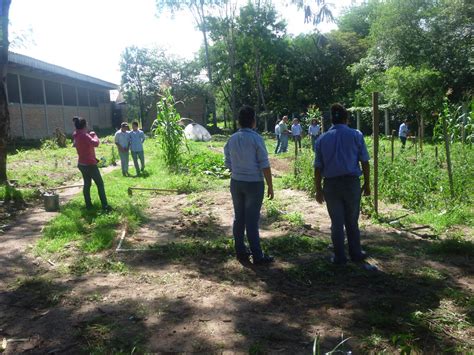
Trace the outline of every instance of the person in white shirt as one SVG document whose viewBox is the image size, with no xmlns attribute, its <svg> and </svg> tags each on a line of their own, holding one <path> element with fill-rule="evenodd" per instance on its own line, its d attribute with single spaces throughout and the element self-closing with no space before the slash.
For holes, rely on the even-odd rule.
<svg viewBox="0 0 474 355">
<path fill-rule="evenodd" d="M 293 121 L 292 127 L 291 128 L 291 132 L 296 145 L 299 146 L 300 151 L 301 149 L 301 143 L 302 129 L 298 119 L 296 117 Z"/>
<path fill-rule="evenodd" d="M 405 146 L 408 134 L 408 121 L 405 119 L 399 128 L 399 137 L 402 144 L 402 148 L 405 148 Z"/>
<path fill-rule="evenodd" d="M 127 122 L 123 122 L 121 125 L 121 129 L 115 133 L 115 143 L 117 147 L 119 154 L 121 162 L 122 176 L 129 176 L 128 170 L 129 156 L 130 140 L 129 127 Z"/>
<path fill-rule="evenodd" d="M 313 151 L 315 151 L 315 143 L 320 134 L 320 125 L 319 125 L 317 120 L 316 119 L 312 119 L 311 124 L 308 129 L 308 134 L 311 138 L 311 146 Z"/>
<path fill-rule="evenodd" d="M 279 150 L 281 143 L 281 138 L 280 127 L 279 125 L 281 121 L 280 119 L 277 119 L 276 124 L 274 130 L 277 141 L 277 142 L 275 150 L 275 154 L 277 154 Z"/>
</svg>

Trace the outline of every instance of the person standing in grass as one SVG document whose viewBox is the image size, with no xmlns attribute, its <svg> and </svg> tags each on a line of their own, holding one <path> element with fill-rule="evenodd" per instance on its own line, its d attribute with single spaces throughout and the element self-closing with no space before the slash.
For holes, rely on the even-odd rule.
<svg viewBox="0 0 474 355">
<path fill-rule="evenodd" d="M 78 167 L 83 177 L 84 183 L 83 188 L 83 192 L 86 208 L 90 210 L 93 206 L 91 200 L 90 192 L 92 180 L 94 181 L 97 187 L 100 200 L 104 211 L 110 211 L 110 208 L 107 201 L 104 184 L 97 164 L 98 162 L 95 155 L 95 149 L 99 144 L 99 140 L 96 134 L 92 131 L 88 132 L 87 127 L 87 123 L 85 119 L 81 117 L 74 117 L 73 122 L 76 129 L 73 134 L 73 143 L 78 155 Z"/>
<path fill-rule="evenodd" d="M 360 210 L 361 193 L 366 196 L 370 196 L 370 175 L 369 156 L 362 133 L 348 126 L 348 112 L 341 104 L 332 104 L 331 113 L 333 126 L 316 141 L 316 155 L 314 164 L 315 170 L 315 181 L 316 199 L 319 204 L 325 201 L 331 221 L 331 234 L 334 250 L 334 257 L 330 260 L 335 264 L 345 264 L 347 261 L 344 248 L 344 226 L 347 235 L 349 252 L 352 261 L 357 262 L 364 260 L 367 254 L 361 250 L 360 239 L 360 232 L 358 222 Z M 363 172 L 364 183 L 361 191 L 360 179 Z M 322 178 L 324 178 L 324 188 L 322 188 Z"/>
<path fill-rule="evenodd" d="M 238 121 L 241 128 L 230 137 L 224 148 L 226 166 L 231 172 L 230 188 L 234 209 L 233 233 L 237 258 L 240 262 L 248 262 L 250 254 L 245 244 L 244 237 L 246 232 L 247 238 L 254 264 L 267 264 L 273 262 L 274 258 L 262 252 L 259 234 L 259 218 L 264 195 L 264 179 L 267 184 L 267 195 L 270 200 L 274 198 L 271 170 L 268 155 L 263 138 L 253 130 L 256 126 L 255 110 L 249 106 L 243 106 L 239 112 Z"/>
<path fill-rule="evenodd" d="M 138 177 L 141 171 L 143 173 L 145 165 L 143 144 L 145 140 L 145 135 L 143 131 L 138 128 L 138 122 L 134 121 L 132 124 L 132 131 L 130 131 L 130 149 L 136 171 Z M 138 161 L 140 158 L 141 166 L 141 170 Z"/>
<path fill-rule="evenodd" d="M 278 154 L 281 143 L 281 138 L 279 123 L 282 121 L 279 119 L 277 119 L 274 130 L 276 139 L 277 139 L 277 142 L 275 150 L 275 154 Z"/>
<path fill-rule="evenodd" d="M 308 129 L 308 135 L 310 136 L 311 140 L 311 146 L 313 151 L 315 151 L 315 143 L 320 134 L 320 127 L 316 119 L 312 119 L 311 124 Z"/>
<path fill-rule="evenodd" d="M 299 148 L 301 151 L 301 144 L 302 132 L 302 128 L 297 118 L 294 118 L 293 123 L 291 129 L 292 136 L 295 143 Z"/>
<path fill-rule="evenodd" d="M 122 121 L 120 130 L 116 131 L 114 139 L 119 153 L 121 163 L 122 176 L 129 176 L 128 169 L 129 158 L 130 138 L 129 128 L 128 123 Z"/>
<path fill-rule="evenodd" d="M 402 144 L 402 149 L 406 147 L 405 146 L 408 134 L 408 121 L 405 119 L 399 127 L 399 137 Z"/>
<path fill-rule="evenodd" d="M 280 140 L 280 146 L 279 148 L 278 153 L 282 153 L 287 152 L 288 148 L 288 142 L 289 136 L 291 133 L 288 129 L 288 116 L 284 116 L 279 124 Z"/>
</svg>

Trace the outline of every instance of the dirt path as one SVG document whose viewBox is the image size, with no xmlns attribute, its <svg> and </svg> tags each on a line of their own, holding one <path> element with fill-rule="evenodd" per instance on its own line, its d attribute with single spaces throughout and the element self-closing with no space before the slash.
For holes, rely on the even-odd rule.
<svg viewBox="0 0 474 355">
<path fill-rule="evenodd" d="M 347 344 L 352 349 L 362 349 L 369 329 L 382 323 L 392 332 L 403 332 L 391 312 L 402 317 L 419 310 L 427 312 L 443 304 L 440 295 L 446 281 L 452 286 L 472 291 L 473 269 L 468 260 L 457 259 L 455 264 L 421 259 L 419 252 L 426 241 L 398 235 L 393 229 L 372 224 L 367 220 L 361 220 L 363 245 L 374 255 L 372 262 L 379 267 L 380 273 L 370 274 L 352 266 L 348 269 L 334 269 L 326 260 L 330 253 L 330 225 L 325 206 L 319 205 L 302 192 L 290 190 L 276 191 L 276 208 L 280 214 L 277 218 L 268 216 L 268 210 L 264 211 L 261 226 L 262 238 L 268 247 L 280 252 L 274 265 L 261 268 L 242 265 L 233 258 L 220 255 L 213 242 L 222 238 L 231 239 L 232 206 L 228 188 L 187 195 L 165 195 L 153 197 L 147 210 L 148 222 L 124 240 L 124 248 L 145 250 L 101 255 L 106 261 L 123 263 L 128 271 L 120 273 L 96 272 L 78 276 L 63 272 L 60 260 L 55 266 L 42 259 L 34 260 L 27 248 L 38 239 L 45 222 L 55 216 L 35 208 L 0 238 L 1 291 L 0 296 L 0 338 L 21 340 L 8 343 L 6 353 L 73 353 L 88 352 L 103 353 L 130 352 L 179 353 L 187 352 L 210 353 L 256 353 L 311 354 L 313 340 L 318 334 L 323 338 L 323 349 L 330 349 L 340 341 L 341 335 L 354 337 Z M 175 260 L 147 250 L 155 245 L 169 247 L 178 254 Z M 197 244 L 184 249 L 174 249 L 187 240 L 201 242 L 203 250 L 198 258 L 192 256 Z M 422 272 L 429 269 L 441 273 L 428 280 Z M 316 242 L 316 248 L 295 244 L 299 239 L 307 243 Z M 297 248 L 304 252 L 293 255 L 286 255 Z M 471 330 L 463 339 L 473 339 Z M 274 170 L 278 173 L 287 169 L 282 166 Z M 425 351 L 430 352 L 432 344 L 427 343 Z M 456 311 L 456 305 L 449 305 L 451 311 Z M 373 317 L 367 325 L 367 314 Z M 79 191 L 69 191 L 70 196 Z"/>
</svg>

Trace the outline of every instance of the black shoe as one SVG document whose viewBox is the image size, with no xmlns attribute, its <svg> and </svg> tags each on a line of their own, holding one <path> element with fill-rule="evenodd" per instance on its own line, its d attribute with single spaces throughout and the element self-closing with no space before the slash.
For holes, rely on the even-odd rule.
<svg viewBox="0 0 474 355">
<path fill-rule="evenodd" d="M 259 259 L 255 259 L 253 262 L 254 265 L 262 265 L 269 264 L 274 262 L 274 257 L 269 255 L 263 255 L 263 257 Z"/>
<path fill-rule="evenodd" d="M 102 207 L 102 211 L 105 213 L 109 213 L 113 211 L 112 206 L 111 208 L 108 204 L 107 206 Z"/>
<path fill-rule="evenodd" d="M 368 258 L 368 256 L 365 251 L 361 251 L 360 255 L 356 257 L 351 257 L 351 260 L 354 262 L 361 262 Z"/>
<path fill-rule="evenodd" d="M 237 256 L 236 256 L 238 261 L 242 263 L 250 263 L 249 254 L 247 253 L 243 254 L 237 254 Z"/>
<path fill-rule="evenodd" d="M 331 257 L 330 258 L 330 262 L 334 265 L 345 265 L 347 262 L 347 260 L 341 260 L 337 259 L 333 256 Z"/>
</svg>

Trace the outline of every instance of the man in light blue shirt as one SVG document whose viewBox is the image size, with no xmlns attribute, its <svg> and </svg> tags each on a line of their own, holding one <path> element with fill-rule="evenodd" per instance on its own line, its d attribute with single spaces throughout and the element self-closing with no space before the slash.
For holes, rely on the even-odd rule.
<svg viewBox="0 0 474 355">
<path fill-rule="evenodd" d="M 243 106 L 239 112 L 239 124 L 241 128 L 230 137 L 224 148 L 226 166 L 231 172 L 231 180 L 230 187 L 234 209 L 233 233 L 237 258 L 240 262 L 249 262 L 249 255 L 244 238 L 246 232 L 254 264 L 265 264 L 273 262 L 273 257 L 264 254 L 260 246 L 259 225 L 260 212 L 264 195 L 264 179 L 268 187 L 267 195 L 271 200 L 273 196 L 273 189 L 271 171 L 268 155 L 263 138 L 253 130 L 256 126 L 255 111 L 251 106 Z"/>
<path fill-rule="evenodd" d="M 123 176 L 129 176 L 128 170 L 129 156 L 130 138 L 129 131 L 129 127 L 127 122 L 121 122 L 121 129 L 115 133 L 114 140 L 118 150 L 121 162 L 121 168 Z"/>
<path fill-rule="evenodd" d="M 316 200 L 320 203 L 326 202 L 327 208 L 331 221 L 331 236 L 334 248 L 334 256 L 332 260 L 334 264 L 345 264 L 347 260 L 344 248 L 344 226 L 346 230 L 350 257 L 354 262 L 363 261 L 367 257 L 361 248 L 358 222 L 360 210 L 361 190 L 359 179 L 363 172 L 364 178 L 364 183 L 362 191 L 366 196 L 370 195 L 370 176 L 369 157 L 362 133 L 357 130 L 348 127 L 348 112 L 341 104 L 335 104 L 331 108 L 333 126 L 316 141 L 316 155 L 314 164 L 315 170 L 315 180 Z M 324 188 L 321 187 L 322 178 L 324 178 Z"/>
<path fill-rule="evenodd" d="M 402 144 L 402 148 L 405 148 L 405 146 L 408 134 L 408 121 L 405 119 L 399 128 L 399 137 Z"/>
<path fill-rule="evenodd" d="M 138 177 L 140 174 L 140 172 L 144 173 L 145 162 L 144 157 L 144 153 L 143 144 L 145 140 L 145 135 L 143 131 L 138 129 L 138 122 L 134 121 L 132 124 L 132 130 L 130 133 L 130 149 L 137 175 Z M 141 166 L 141 170 L 138 161 L 140 158 Z"/>
</svg>

